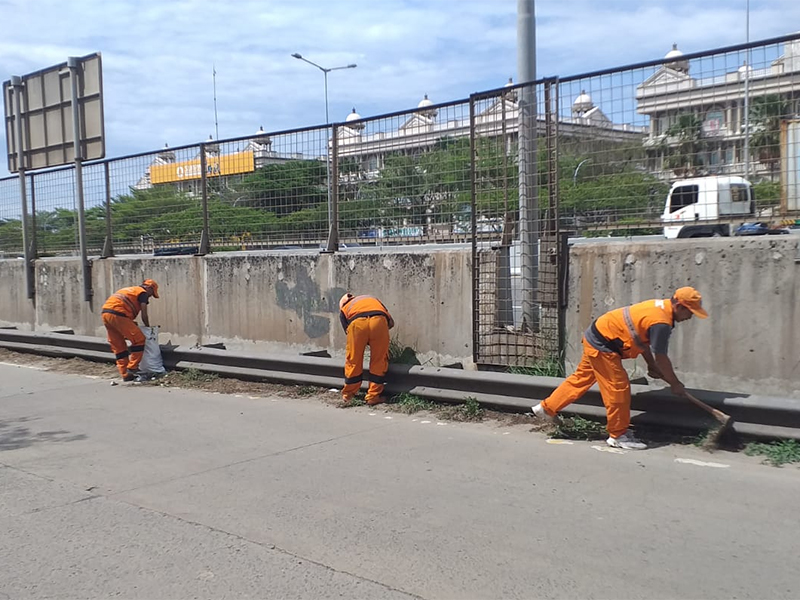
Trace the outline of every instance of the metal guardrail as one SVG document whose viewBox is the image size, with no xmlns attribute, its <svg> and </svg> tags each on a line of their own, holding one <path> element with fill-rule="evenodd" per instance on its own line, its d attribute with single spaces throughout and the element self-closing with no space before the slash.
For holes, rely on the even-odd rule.
<svg viewBox="0 0 800 600">
<path fill-rule="evenodd" d="M 529 412 L 531 404 L 549 395 L 562 380 L 557 378 L 423 366 L 394 365 L 390 365 L 387 388 L 389 394 L 409 393 L 447 403 L 462 403 L 467 398 L 474 398 L 484 407 L 509 412 Z M 270 354 L 247 356 L 212 348 L 191 348 L 161 346 L 165 365 L 174 369 L 192 368 L 226 377 L 300 385 L 339 387 L 343 381 L 342 362 L 336 359 L 301 355 Z M 734 430 L 745 437 L 800 439 L 800 400 L 715 391 L 690 390 L 707 403 L 731 415 L 736 422 Z M 98 362 L 114 363 L 114 357 L 104 339 L 63 333 L 45 333 L 0 329 L 0 346 L 12 350 L 48 356 L 71 358 L 75 357 Z M 701 411 L 662 388 L 658 389 L 645 385 L 633 385 L 632 423 L 702 431 L 714 425 Z M 565 412 L 593 418 L 605 417 L 600 392 L 593 388 L 577 403 L 570 406 Z"/>
</svg>

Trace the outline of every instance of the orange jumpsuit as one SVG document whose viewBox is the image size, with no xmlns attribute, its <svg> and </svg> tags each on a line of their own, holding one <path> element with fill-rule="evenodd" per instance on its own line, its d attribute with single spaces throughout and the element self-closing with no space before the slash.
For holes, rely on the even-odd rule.
<svg viewBox="0 0 800 600">
<path fill-rule="evenodd" d="M 136 370 L 141 362 L 144 350 L 145 336 L 134 321 L 141 310 L 142 302 L 147 303 L 148 295 L 146 290 L 140 286 L 134 286 L 121 289 L 107 299 L 102 308 L 102 319 L 107 331 L 108 340 L 112 350 L 115 354 L 117 367 L 123 378 L 128 374 L 128 370 Z M 131 346 L 129 351 L 126 340 L 131 340 Z"/>
<path fill-rule="evenodd" d="M 636 358 L 643 352 L 635 342 L 624 317 L 624 307 L 604 314 L 594 322 L 583 338 L 583 356 L 575 371 L 542 403 L 545 412 L 552 416 L 585 394 L 592 385 L 597 381 L 607 413 L 607 428 L 611 437 L 616 438 L 624 434 L 630 425 L 631 390 L 628 375 L 622 365 L 622 359 Z M 633 328 L 641 343 L 649 347 L 649 331 L 651 326 L 658 324 L 674 325 L 672 304 L 670 300 L 657 299 L 645 301 L 628 307 Z M 603 346 L 614 351 L 601 351 L 586 339 L 605 341 Z"/>
<path fill-rule="evenodd" d="M 345 384 L 342 391 L 342 396 L 345 401 L 351 400 L 361 386 L 363 379 L 363 359 L 366 346 L 370 346 L 370 358 L 368 378 L 370 382 L 366 398 L 368 404 L 377 403 L 384 389 L 386 374 L 388 370 L 390 337 L 389 330 L 394 323 L 390 314 L 384 305 L 376 298 L 369 296 L 357 296 L 347 302 L 340 311 L 340 321 L 347 335 L 345 370 Z"/>
</svg>

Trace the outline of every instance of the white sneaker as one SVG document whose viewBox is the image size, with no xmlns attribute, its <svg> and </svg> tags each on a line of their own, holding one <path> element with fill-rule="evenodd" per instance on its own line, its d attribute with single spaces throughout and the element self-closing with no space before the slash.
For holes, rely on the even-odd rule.
<svg viewBox="0 0 800 600">
<path fill-rule="evenodd" d="M 647 445 L 634 437 L 631 433 L 625 432 L 623 435 L 617 438 L 609 437 L 607 440 L 607 444 L 612 447 L 630 450 L 642 450 L 647 449 Z"/>
<path fill-rule="evenodd" d="M 534 418 L 540 421 L 551 423 L 555 422 L 556 418 L 548 414 L 544 409 L 541 403 L 540 403 L 531 407 Z"/>
</svg>

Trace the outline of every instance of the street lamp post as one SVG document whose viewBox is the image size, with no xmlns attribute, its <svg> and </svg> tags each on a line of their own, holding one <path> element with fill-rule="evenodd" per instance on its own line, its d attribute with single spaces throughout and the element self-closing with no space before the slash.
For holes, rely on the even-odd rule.
<svg viewBox="0 0 800 600">
<path fill-rule="evenodd" d="M 326 143 L 327 202 L 328 206 L 329 235 L 324 253 L 334 253 L 338 248 L 338 224 L 335 220 L 332 199 L 332 190 L 330 153 Z M 356 63 L 330 68 L 326 68 L 304 57 L 298 53 L 292 53 L 292 57 L 303 61 L 315 67 L 323 72 L 324 78 L 325 111 L 326 123 L 326 127 L 328 131 L 329 139 L 333 136 L 330 126 L 328 95 L 328 75 L 331 71 L 357 68 Z"/>
</svg>

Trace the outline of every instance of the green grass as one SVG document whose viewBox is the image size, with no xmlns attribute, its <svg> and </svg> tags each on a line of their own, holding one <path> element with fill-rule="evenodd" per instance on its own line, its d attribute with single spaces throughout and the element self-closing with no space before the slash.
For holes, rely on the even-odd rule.
<svg viewBox="0 0 800 600">
<path fill-rule="evenodd" d="M 471 421 L 473 422 L 482 421 L 485 415 L 484 409 L 482 409 L 478 400 L 472 397 L 466 397 L 463 404 L 442 406 L 436 411 L 437 416 L 442 419 L 446 419 L 456 421 Z"/>
<path fill-rule="evenodd" d="M 539 360 L 528 366 L 513 366 L 508 369 L 508 373 L 536 376 L 565 377 L 565 375 L 562 361 L 557 357 L 548 357 L 543 359 Z"/>
<path fill-rule="evenodd" d="M 420 362 L 416 355 L 416 351 L 412 348 L 408 346 L 404 346 L 397 338 L 391 338 L 389 346 L 389 360 L 390 364 L 398 364 L 419 365 Z"/>
<path fill-rule="evenodd" d="M 190 368 L 178 372 L 177 376 L 179 380 L 188 383 L 204 383 L 213 381 L 219 377 L 213 373 L 206 373 L 194 368 Z"/>
<path fill-rule="evenodd" d="M 550 437 L 560 439 L 593 440 L 604 439 L 608 436 L 605 426 L 599 422 L 586 419 L 579 416 L 561 418 L 555 426 L 555 430 Z"/>
<path fill-rule="evenodd" d="M 318 393 L 320 390 L 313 386 L 309 386 L 305 385 L 303 386 L 299 386 L 296 391 L 299 396 L 312 396 Z"/>
<path fill-rule="evenodd" d="M 745 448 L 745 454 L 752 456 L 764 456 L 764 463 L 779 467 L 785 464 L 800 463 L 800 443 L 796 440 L 784 440 L 773 442 L 751 442 Z"/>
<path fill-rule="evenodd" d="M 404 392 L 393 398 L 392 403 L 398 411 L 407 414 L 413 414 L 417 412 L 433 410 L 436 406 L 433 402 L 418 396 Z"/>
</svg>

